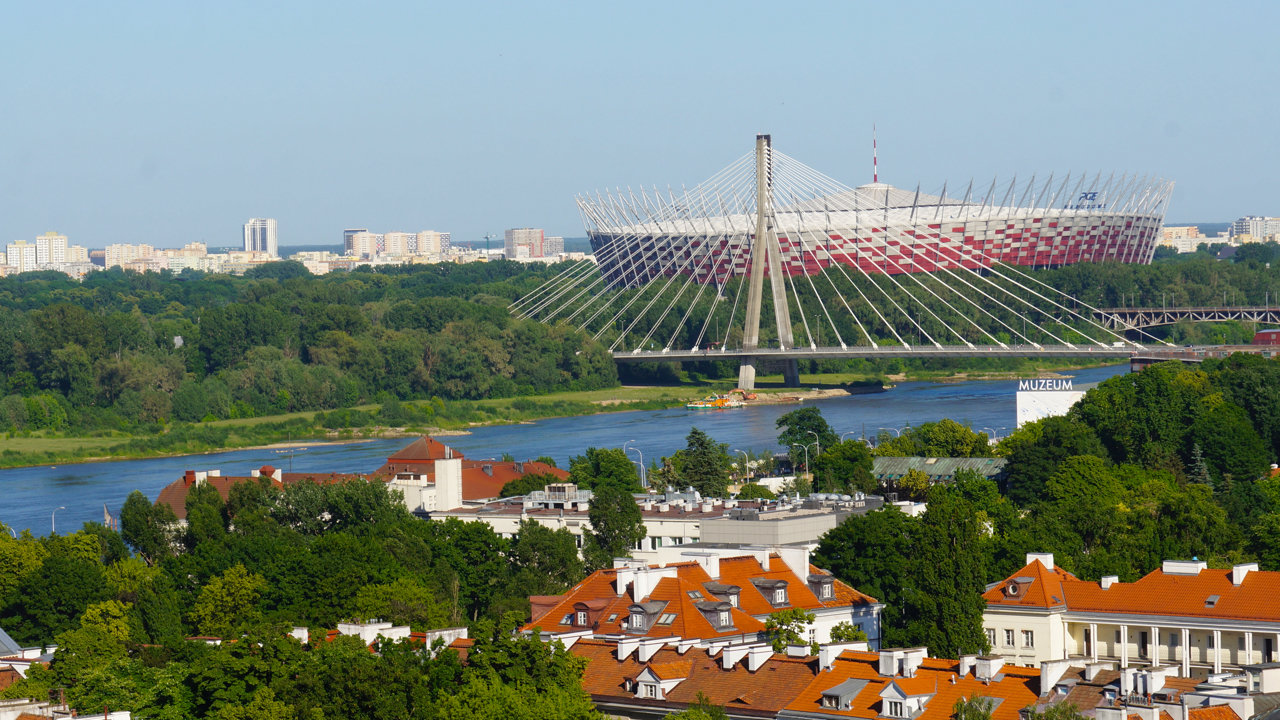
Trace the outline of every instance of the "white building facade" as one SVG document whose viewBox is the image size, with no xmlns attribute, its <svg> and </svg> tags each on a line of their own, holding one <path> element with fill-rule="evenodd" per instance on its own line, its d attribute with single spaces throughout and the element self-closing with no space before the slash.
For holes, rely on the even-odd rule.
<svg viewBox="0 0 1280 720">
<path fill-rule="evenodd" d="M 244 250 L 252 252 L 264 252 L 273 257 L 278 257 L 277 221 L 273 218 L 252 218 L 243 226 L 244 240 Z"/>
</svg>

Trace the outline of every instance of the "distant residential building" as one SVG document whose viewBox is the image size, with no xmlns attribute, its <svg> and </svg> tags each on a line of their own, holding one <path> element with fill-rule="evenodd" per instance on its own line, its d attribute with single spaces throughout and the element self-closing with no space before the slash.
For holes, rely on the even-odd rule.
<svg viewBox="0 0 1280 720">
<path fill-rule="evenodd" d="M 1052 553 L 1030 553 L 1026 566 L 1001 582 L 995 583 L 983 596 L 987 604 L 983 622 L 993 652 L 1014 663 L 1035 664 L 1043 661 L 1073 659 L 1079 662 L 1118 662 L 1121 668 L 1132 666 L 1178 666 L 1182 676 L 1242 669 L 1257 663 L 1273 663 L 1280 660 L 1280 603 L 1280 572 L 1259 570 L 1257 563 L 1240 564 L 1228 569 L 1209 569 L 1203 560 L 1165 561 L 1162 567 L 1133 582 L 1122 583 L 1117 576 L 1105 576 L 1098 582 L 1083 581 L 1055 564 Z"/>
<path fill-rule="evenodd" d="M 42 266 L 49 265 L 61 265 L 67 262 L 67 255 L 68 241 L 67 236 L 50 231 L 36 238 L 37 264 Z"/>
<path fill-rule="evenodd" d="M 384 236 L 379 233 L 372 233 L 367 230 L 349 230 L 344 233 L 344 248 L 347 255 L 359 258 L 372 258 L 382 253 L 385 246 Z"/>
<path fill-rule="evenodd" d="M 71 245 L 66 248 L 66 262 L 74 264 L 84 264 L 90 262 L 89 250 L 85 247 L 78 245 Z"/>
<path fill-rule="evenodd" d="M 1280 217 L 1254 216 L 1245 216 L 1234 221 L 1231 226 L 1230 234 L 1233 239 L 1240 238 L 1239 242 L 1257 242 L 1266 240 L 1280 234 Z"/>
<path fill-rule="evenodd" d="M 544 257 L 544 234 L 543 229 L 529 228 L 506 229 L 504 236 L 504 256 L 509 259 L 530 258 Z"/>
<path fill-rule="evenodd" d="M 414 254 L 418 253 L 418 233 L 412 233 L 395 231 L 384 233 L 382 254 L 394 256 L 401 256 Z"/>
<path fill-rule="evenodd" d="M 354 239 L 357 234 L 362 233 L 369 233 L 368 228 L 350 228 L 343 231 L 343 250 L 345 255 L 357 255 L 354 251 L 355 244 Z"/>
<path fill-rule="evenodd" d="M 543 257 L 554 257 L 564 253 L 564 238 L 561 236 L 546 236 L 543 240 Z"/>
<path fill-rule="evenodd" d="M 105 268 L 124 267 L 143 259 L 155 257 L 156 253 L 154 247 L 148 244 L 109 244 L 105 249 L 104 262 Z"/>
<path fill-rule="evenodd" d="M 278 257 L 277 221 L 272 218 L 252 218 L 243 226 L 244 238 L 243 250 L 254 252 L 264 252 L 274 259 Z"/>
<path fill-rule="evenodd" d="M 27 272 L 35 270 L 38 264 L 37 246 L 24 240 L 18 240 L 7 245 L 6 250 L 7 264 L 16 268 L 16 272 Z"/>
</svg>

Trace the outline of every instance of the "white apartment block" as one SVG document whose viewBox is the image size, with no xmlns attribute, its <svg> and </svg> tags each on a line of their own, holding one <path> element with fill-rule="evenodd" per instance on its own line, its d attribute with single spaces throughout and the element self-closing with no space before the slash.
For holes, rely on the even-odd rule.
<svg viewBox="0 0 1280 720">
<path fill-rule="evenodd" d="M 156 249 L 150 244 L 109 244 L 105 249 L 105 258 L 104 267 L 109 268 L 127 265 L 156 256 Z"/>
<path fill-rule="evenodd" d="M 1129 584 L 1111 575 L 1098 582 L 1083 581 L 1054 564 L 1052 553 L 1031 553 L 1024 568 L 986 590 L 984 625 L 993 653 L 1012 663 L 1035 666 L 1044 661 L 1069 660 L 1079 663 L 1117 662 L 1122 669 L 1132 666 L 1177 666 L 1181 675 L 1239 669 L 1252 664 L 1277 662 L 1280 656 L 1280 572 L 1258 570 L 1257 564 L 1242 564 L 1229 569 L 1209 569 L 1204 561 L 1165 561 L 1161 568 Z"/>
<path fill-rule="evenodd" d="M 67 262 L 68 240 L 66 236 L 50 231 L 36 238 L 36 243 L 37 264 L 42 266 L 49 265 L 61 265 Z"/>
<path fill-rule="evenodd" d="M 277 221 L 272 218 L 251 218 L 243 227 L 244 251 L 263 252 L 274 258 L 278 256 Z"/>
<path fill-rule="evenodd" d="M 535 228 L 516 228 L 506 230 L 504 234 L 504 256 L 508 259 L 544 257 L 544 230 Z"/>
<path fill-rule="evenodd" d="M 6 251 L 7 264 L 16 268 L 16 272 L 27 272 L 35 270 L 38 265 L 38 254 L 37 245 L 21 240 L 7 244 Z"/>
</svg>

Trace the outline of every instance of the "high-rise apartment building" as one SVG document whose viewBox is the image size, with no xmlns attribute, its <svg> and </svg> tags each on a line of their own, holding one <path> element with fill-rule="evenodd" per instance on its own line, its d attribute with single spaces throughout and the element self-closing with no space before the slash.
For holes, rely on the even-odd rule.
<svg viewBox="0 0 1280 720">
<path fill-rule="evenodd" d="M 385 254 L 395 256 L 417 254 L 419 245 L 417 233 L 397 232 L 387 232 L 383 236 L 383 246 Z"/>
<path fill-rule="evenodd" d="M 67 254 L 68 240 L 66 236 L 50 231 L 36 238 L 35 245 L 38 265 L 61 265 L 67 263 Z"/>
<path fill-rule="evenodd" d="M 89 251 L 86 247 L 77 245 L 72 245 L 67 247 L 66 252 L 66 263 L 90 263 Z"/>
<path fill-rule="evenodd" d="M 561 236 L 545 236 L 543 242 L 543 257 L 554 257 L 564 252 L 564 238 Z"/>
<path fill-rule="evenodd" d="M 543 229 L 527 228 L 506 229 L 504 236 L 504 256 L 509 259 L 543 257 L 544 234 Z"/>
<path fill-rule="evenodd" d="M 272 218 L 251 218 L 244 226 L 244 251 L 266 252 L 272 257 L 278 257 L 277 228 L 277 221 Z"/>
<path fill-rule="evenodd" d="M 154 257 L 156 253 L 153 246 L 146 244 L 133 245 L 129 244 L 110 244 L 105 249 L 104 267 L 108 268 L 125 265 L 147 258 Z"/>
<path fill-rule="evenodd" d="M 1280 217 L 1248 216 L 1237 219 L 1231 224 L 1231 237 L 1244 236 L 1250 236 L 1257 241 L 1280 234 Z"/>
<path fill-rule="evenodd" d="M 9 265 L 17 268 L 17 272 L 26 272 L 36 270 L 38 263 L 36 245 L 23 240 L 19 240 L 8 244 L 6 249 L 7 261 Z"/>
<path fill-rule="evenodd" d="M 373 258 L 381 252 L 385 246 L 385 240 L 382 234 L 369 232 L 365 229 L 344 233 L 345 252 L 349 256 L 367 258 Z"/>
</svg>

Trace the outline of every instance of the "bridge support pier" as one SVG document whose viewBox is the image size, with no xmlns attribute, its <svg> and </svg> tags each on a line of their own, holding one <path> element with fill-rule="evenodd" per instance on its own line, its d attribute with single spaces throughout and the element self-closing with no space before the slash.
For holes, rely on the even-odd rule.
<svg viewBox="0 0 1280 720">
<path fill-rule="evenodd" d="M 754 357 L 743 358 L 740 365 L 739 372 L 738 388 L 749 390 L 755 389 L 755 382 L 758 369 L 764 363 L 763 359 Z M 799 387 L 798 361 L 794 357 L 773 362 L 780 362 L 785 387 Z"/>
</svg>

